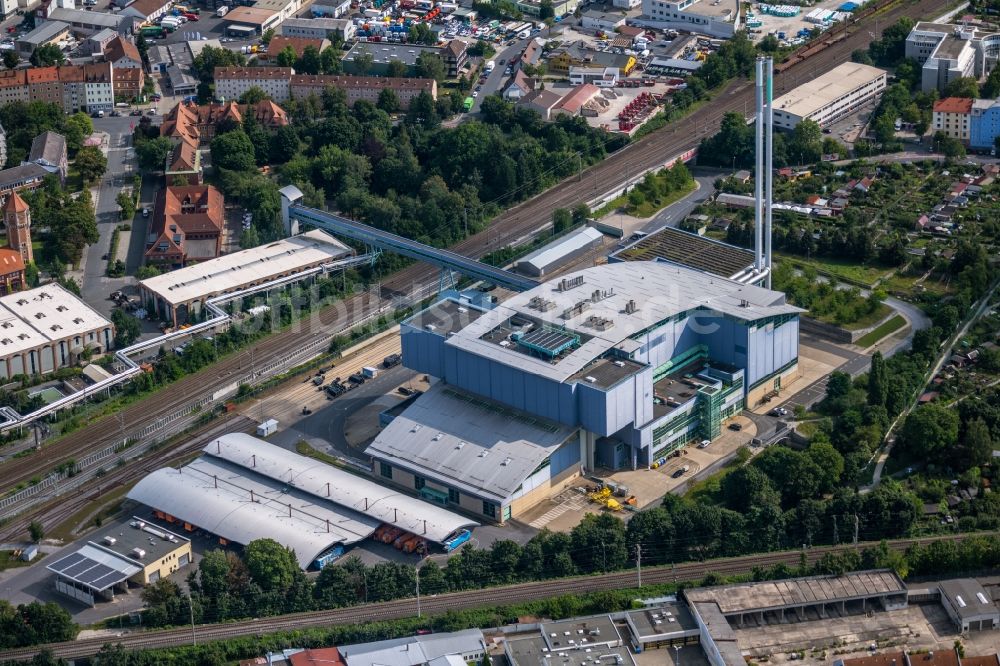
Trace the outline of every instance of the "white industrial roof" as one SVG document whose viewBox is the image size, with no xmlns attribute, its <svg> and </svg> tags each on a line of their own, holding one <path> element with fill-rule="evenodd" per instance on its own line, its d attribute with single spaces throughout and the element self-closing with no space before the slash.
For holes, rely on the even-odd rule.
<svg viewBox="0 0 1000 666">
<path fill-rule="evenodd" d="M 335 260 L 351 253 L 350 248 L 321 230 L 314 230 L 293 237 L 220 257 L 145 280 L 141 283 L 145 288 L 160 295 L 167 302 L 175 305 L 209 297 L 237 289 L 245 285 L 262 282 L 318 264 Z"/>
<path fill-rule="evenodd" d="M 487 494 L 501 501 L 506 499 L 561 445 L 575 433 L 576 429 L 551 422 L 441 384 L 435 384 L 378 434 L 365 452 L 390 462 L 398 460 L 401 467 L 417 471 L 432 481 L 479 495 Z"/>
<path fill-rule="evenodd" d="M 119 14 L 112 14 L 110 13 L 67 8 L 56 8 L 49 11 L 48 16 L 48 21 L 61 21 L 73 24 L 103 26 L 113 28 L 117 28 L 123 22 L 123 16 Z"/>
<path fill-rule="evenodd" d="M 87 332 L 111 326 L 110 322 L 77 297 L 57 283 L 51 283 L 41 287 L 0 297 L 0 357 L 34 348 L 49 342 L 61 340 L 78 335 L 82 336 L 81 346 L 90 341 L 82 337 Z"/>
<path fill-rule="evenodd" d="M 773 101 L 775 110 L 805 118 L 810 116 L 834 101 L 868 83 L 886 75 L 885 71 L 878 68 L 858 63 L 843 63 L 832 70 L 816 78 L 807 81 Z"/>
<path fill-rule="evenodd" d="M 585 226 L 541 248 L 518 260 L 517 264 L 527 264 L 532 266 L 541 274 L 552 264 L 564 258 L 569 254 L 599 242 L 602 238 L 603 234 L 593 227 Z"/>
<path fill-rule="evenodd" d="M 481 630 L 475 628 L 447 633 L 419 635 L 340 647 L 338 649 L 348 666 L 415 666 L 428 663 L 441 658 L 484 652 L 486 648 L 485 640 Z"/>
<path fill-rule="evenodd" d="M 382 522 L 391 523 L 409 532 L 440 542 L 461 528 L 475 526 L 475 522 L 429 503 L 391 490 L 364 478 L 273 445 L 246 434 L 230 433 L 210 442 L 205 448 L 205 455 L 179 470 L 167 468 L 157 470 L 140 481 L 128 494 L 129 498 L 155 508 L 232 541 L 243 544 L 261 538 L 271 538 L 294 550 L 302 567 L 306 568 L 323 551 L 337 543 L 349 545 L 369 537 Z"/>
<path fill-rule="evenodd" d="M 565 381 L 612 348 L 631 342 L 630 338 L 675 316 L 691 310 L 703 310 L 707 316 L 723 314 L 745 321 L 753 321 L 771 316 L 803 312 L 800 308 L 787 304 L 783 293 L 741 283 L 677 264 L 660 262 L 623 262 L 592 267 L 573 272 L 516 295 L 484 314 L 448 339 L 446 344 L 558 381 Z M 553 363 L 480 338 L 518 314 L 540 321 L 555 329 L 564 329 L 587 337 L 579 347 Z M 602 331 L 586 324 L 591 317 L 611 319 L 614 325 Z M 543 312 L 528 305 L 536 297 L 555 303 L 552 308 Z M 562 313 L 584 301 L 590 306 L 580 314 L 564 319 Z M 563 280 L 569 281 L 582 277 L 582 284 L 562 291 L 557 289 Z M 626 313 L 626 303 L 635 301 L 636 312 Z M 595 291 L 601 292 L 595 303 Z"/>
</svg>

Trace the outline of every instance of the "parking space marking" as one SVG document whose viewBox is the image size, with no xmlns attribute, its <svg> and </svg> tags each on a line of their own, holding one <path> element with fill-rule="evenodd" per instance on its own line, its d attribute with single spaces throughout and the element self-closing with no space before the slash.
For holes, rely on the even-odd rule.
<svg viewBox="0 0 1000 666">
<path fill-rule="evenodd" d="M 570 510 L 581 510 L 586 504 L 586 500 L 584 496 L 573 493 L 569 498 L 562 500 L 559 504 L 529 523 L 531 527 L 539 529 L 558 518 Z"/>
</svg>

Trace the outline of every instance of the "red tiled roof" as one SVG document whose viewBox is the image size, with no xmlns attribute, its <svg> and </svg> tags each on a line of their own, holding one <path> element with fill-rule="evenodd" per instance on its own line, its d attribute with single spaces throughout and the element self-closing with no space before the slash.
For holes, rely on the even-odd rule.
<svg viewBox="0 0 1000 666">
<path fill-rule="evenodd" d="M 19 195 L 15 190 L 7 199 L 2 208 L 4 213 L 12 212 L 17 213 L 28 211 L 29 207 L 25 201 Z"/>
<path fill-rule="evenodd" d="M 289 659 L 291 666 L 346 666 L 346 662 L 342 658 L 336 647 L 332 648 L 307 649 L 301 652 L 292 655 Z"/>
<path fill-rule="evenodd" d="M 0 248 L 0 274 L 5 275 L 25 270 L 25 266 L 21 253 L 9 248 Z"/>
<path fill-rule="evenodd" d="M 214 74 L 215 80 L 226 79 L 289 79 L 292 75 L 293 70 L 289 67 L 216 67 Z"/>
<path fill-rule="evenodd" d="M 104 50 L 105 57 L 108 61 L 113 63 L 123 58 L 128 58 L 137 62 L 141 62 L 141 58 L 136 45 L 120 36 L 117 36 L 108 43 Z"/>
<path fill-rule="evenodd" d="M 933 112 L 950 113 L 970 113 L 973 105 L 973 99 L 967 98 L 950 97 L 936 101 L 933 106 Z"/>
<path fill-rule="evenodd" d="M 325 40 L 300 37 L 290 37 L 275 35 L 268 44 L 267 59 L 275 59 L 286 47 L 291 46 L 295 53 L 296 57 L 301 57 L 308 46 L 313 46 L 318 51 L 322 50 Z"/>
</svg>

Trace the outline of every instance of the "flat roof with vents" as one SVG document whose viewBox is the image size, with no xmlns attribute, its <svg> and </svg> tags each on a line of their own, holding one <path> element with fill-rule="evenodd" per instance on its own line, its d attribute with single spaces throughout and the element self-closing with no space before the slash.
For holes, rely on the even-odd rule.
<svg viewBox="0 0 1000 666">
<path fill-rule="evenodd" d="M 168 304 L 175 306 L 233 291 L 340 259 L 351 254 L 353 250 L 322 230 L 314 230 L 293 237 L 220 257 L 144 280 L 139 284 L 143 289 L 156 295 Z"/>
<path fill-rule="evenodd" d="M 474 494 L 502 501 L 510 497 L 524 481 L 564 443 L 575 434 L 577 430 L 438 383 L 433 386 L 386 426 L 367 449 L 366 453 L 424 477 L 429 481 Z"/>
<path fill-rule="evenodd" d="M 87 333 L 113 326 L 110 322 L 80 299 L 57 283 L 50 283 L 37 288 L 0 297 L 0 357 L 31 350 L 45 344 L 79 335 L 81 339 L 81 346 L 93 341 L 84 338 Z M 103 347 L 104 341 L 102 337 L 97 343 Z"/>
</svg>

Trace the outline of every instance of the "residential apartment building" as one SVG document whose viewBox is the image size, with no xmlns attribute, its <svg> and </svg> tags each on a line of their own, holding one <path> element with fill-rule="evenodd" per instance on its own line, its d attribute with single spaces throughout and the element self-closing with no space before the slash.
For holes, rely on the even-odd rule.
<svg viewBox="0 0 1000 666">
<path fill-rule="evenodd" d="M 127 39 L 121 36 L 116 36 L 107 43 L 102 50 L 105 60 L 111 63 L 116 70 L 127 68 L 142 69 L 142 63 L 141 56 L 136 45 Z"/>
<path fill-rule="evenodd" d="M 0 104 L 15 101 L 43 101 L 58 105 L 67 113 L 82 111 L 89 113 L 112 109 L 114 104 L 113 87 L 113 73 L 110 63 L 93 63 L 95 64 L 38 67 L 0 72 Z"/>
<path fill-rule="evenodd" d="M 1000 134 L 1000 100 L 982 100 L 978 99 L 973 101 L 970 116 L 969 146 L 975 149 L 985 150 L 996 148 L 996 139 Z"/>
<path fill-rule="evenodd" d="M 144 85 L 145 74 L 142 68 L 125 68 L 123 69 L 115 69 L 113 77 L 113 91 L 116 99 L 121 99 L 127 101 L 133 100 L 141 95 Z"/>
<path fill-rule="evenodd" d="M 22 101 L 26 102 L 30 100 L 26 69 L 17 69 L 13 70 L 6 70 L 0 71 L 0 105 L 5 105 L 17 101 Z"/>
<path fill-rule="evenodd" d="M 864 105 L 878 99 L 886 88 L 887 76 L 884 70 L 857 63 L 843 63 L 830 71 L 797 87 L 774 101 L 774 122 L 776 127 L 791 130 L 803 120 L 809 118 L 823 127 L 855 111 Z"/>
<path fill-rule="evenodd" d="M 110 63 L 96 63 L 82 66 L 84 78 L 84 110 L 89 113 L 100 111 L 112 111 L 115 103 L 113 70 Z"/>
<path fill-rule="evenodd" d="M 949 137 L 960 140 L 964 143 L 968 143 L 970 138 L 970 125 L 971 113 L 974 103 L 974 99 L 964 98 L 946 98 L 936 101 L 933 106 L 932 127 L 935 133 L 940 131 Z"/>
<path fill-rule="evenodd" d="M 919 22 L 912 29 L 905 42 L 905 56 L 916 60 L 921 66 L 921 90 L 925 92 L 933 90 L 943 91 L 950 81 L 958 78 L 975 76 L 977 71 L 977 59 L 981 59 L 974 29 L 967 29 L 954 25 Z"/>
<path fill-rule="evenodd" d="M 291 93 L 294 98 L 303 98 L 313 94 L 319 95 L 328 87 L 333 87 L 345 92 L 348 104 L 352 105 L 359 100 L 365 100 L 373 103 L 377 102 L 382 90 L 389 89 L 395 93 L 403 110 L 407 109 L 414 98 L 422 92 L 428 92 L 432 98 L 437 99 L 437 82 L 432 79 L 378 77 L 364 77 L 329 75 L 292 75 L 291 80 Z"/>
<path fill-rule="evenodd" d="M 738 0 L 642 0 L 642 14 L 634 23 L 662 29 L 684 30 L 722 38 L 732 38 L 741 26 Z"/>
<path fill-rule="evenodd" d="M 356 25 L 348 19 L 326 18 L 290 18 L 282 23 L 280 29 L 281 35 L 291 37 L 299 37 L 317 39 L 339 39 L 346 42 L 354 38 L 356 31 Z"/>
<path fill-rule="evenodd" d="M 225 100 L 238 100 L 245 92 L 254 87 L 260 88 L 276 102 L 281 103 L 287 101 L 290 96 L 290 82 L 293 72 L 292 68 L 274 67 L 217 67 L 214 74 L 216 96 Z"/>
</svg>

